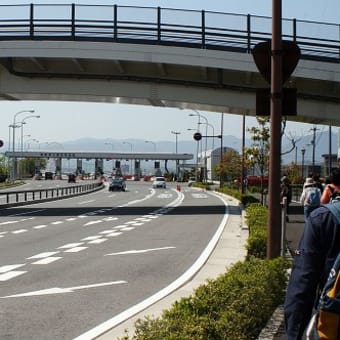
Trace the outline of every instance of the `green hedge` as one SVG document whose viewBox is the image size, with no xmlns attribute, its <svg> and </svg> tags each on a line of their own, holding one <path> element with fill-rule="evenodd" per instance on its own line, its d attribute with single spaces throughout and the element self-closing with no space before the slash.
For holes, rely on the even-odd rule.
<svg viewBox="0 0 340 340">
<path fill-rule="evenodd" d="M 194 340 L 217 340 L 221 339 L 246 340 L 256 339 L 258 335 L 275 309 L 283 300 L 287 277 L 286 271 L 287 263 L 282 257 L 272 260 L 261 260 L 253 257 L 244 262 L 238 262 L 225 273 L 214 280 L 209 280 L 206 284 L 199 286 L 191 296 L 183 298 L 173 304 L 171 309 L 164 311 L 161 317 L 153 319 L 149 317 L 137 320 L 135 334 L 130 337 L 127 331 L 122 339 L 147 340 Z"/>
</svg>

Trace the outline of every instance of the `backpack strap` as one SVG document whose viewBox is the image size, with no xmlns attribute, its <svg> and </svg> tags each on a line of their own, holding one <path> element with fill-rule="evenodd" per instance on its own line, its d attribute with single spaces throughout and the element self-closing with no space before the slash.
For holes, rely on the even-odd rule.
<svg viewBox="0 0 340 340">
<path fill-rule="evenodd" d="M 335 217 L 337 221 L 338 224 L 340 224 L 340 201 L 334 201 L 336 202 L 325 204 L 324 206 L 331 211 L 331 212 Z"/>
</svg>

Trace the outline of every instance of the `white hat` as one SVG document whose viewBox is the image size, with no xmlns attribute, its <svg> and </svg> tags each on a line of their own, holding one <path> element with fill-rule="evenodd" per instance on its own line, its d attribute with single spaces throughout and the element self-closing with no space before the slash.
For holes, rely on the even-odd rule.
<svg viewBox="0 0 340 340">
<path fill-rule="evenodd" d="M 306 178 L 305 183 L 303 184 L 308 185 L 315 184 L 314 180 L 311 178 Z"/>
</svg>

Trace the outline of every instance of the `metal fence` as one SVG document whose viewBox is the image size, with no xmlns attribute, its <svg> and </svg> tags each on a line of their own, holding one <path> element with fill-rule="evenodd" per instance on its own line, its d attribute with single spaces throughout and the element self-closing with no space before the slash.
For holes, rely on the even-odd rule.
<svg viewBox="0 0 340 340">
<path fill-rule="evenodd" d="M 102 189 L 104 186 L 104 184 L 100 182 L 91 183 L 65 187 L 42 189 L 29 190 L 11 191 L 0 192 L 0 208 L 36 203 L 39 203 L 45 201 L 49 201 L 85 194 L 94 191 Z"/>
<path fill-rule="evenodd" d="M 180 46 L 208 49 L 236 51 L 250 53 L 252 49 L 257 43 L 271 39 L 271 17 L 218 12 L 151 7 L 104 5 L 59 4 L 27 4 L 23 5 L 0 5 L 0 40 L 63 40 L 86 41 L 104 41 L 126 43 L 135 43 Z M 340 24 L 282 18 L 282 39 L 296 42 L 300 48 L 302 59 L 324 60 L 338 62 L 340 53 Z"/>
</svg>

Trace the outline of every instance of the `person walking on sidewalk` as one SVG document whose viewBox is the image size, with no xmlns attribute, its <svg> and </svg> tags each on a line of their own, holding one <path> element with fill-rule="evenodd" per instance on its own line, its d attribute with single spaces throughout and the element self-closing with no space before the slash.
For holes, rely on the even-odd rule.
<svg viewBox="0 0 340 340">
<path fill-rule="evenodd" d="M 322 204 L 326 204 L 330 202 L 333 198 L 334 197 L 336 197 L 338 192 L 340 193 L 340 169 L 337 168 L 333 170 L 331 175 L 329 179 L 331 183 L 326 185 L 324 189 L 322 194 L 321 201 Z"/>
<path fill-rule="evenodd" d="M 307 178 L 303 187 L 304 188 L 300 197 L 300 202 L 302 205 L 304 209 L 304 214 L 306 219 L 307 219 L 310 213 L 314 210 L 320 206 L 321 194 L 321 192 L 312 178 Z"/>
<path fill-rule="evenodd" d="M 289 218 L 288 216 L 290 211 L 289 210 L 289 206 L 292 200 L 292 190 L 291 186 L 290 181 L 287 176 L 283 176 L 281 179 L 281 191 L 280 193 L 281 203 L 284 197 L 288 198 L 287 199 L 286 203 L 287 205 L 286 209 L 287 208 L 286 212 L 287 214 L 286 218 L 287 222 L 289 222 Z"/>
<path fill-rule="evenodd" d="M 311 212 L 305 223 L 304 230 L 295 253 L 293 266 L 286 293 L 284 305 L 285 321 L 285 340 L 301 340 L 308 324 L 310 320 L 313 309 L 316 305 L 320 291 L 326 282 L 329 271 L 334 261 L 340 250 L 340 227 L 337 222 L 336 218 L 327 207 L 322 205 Z M 332 204 L 340 204 L 340 200 Z"/>
</svg>

